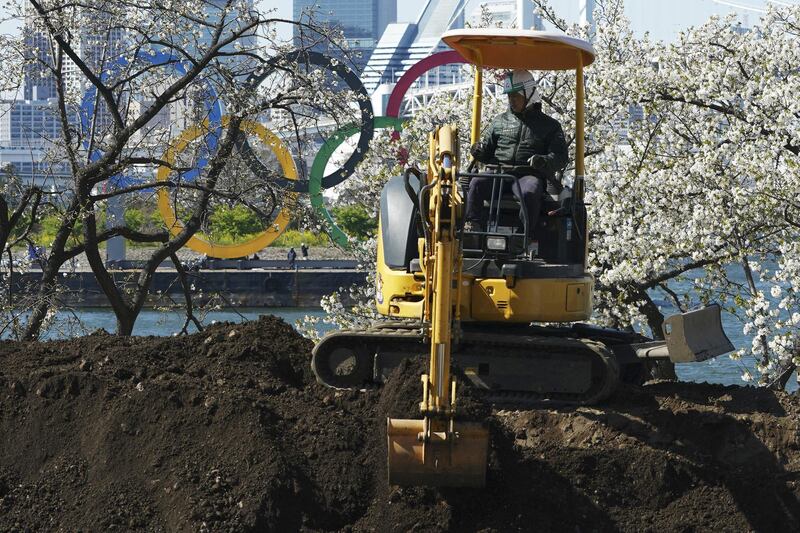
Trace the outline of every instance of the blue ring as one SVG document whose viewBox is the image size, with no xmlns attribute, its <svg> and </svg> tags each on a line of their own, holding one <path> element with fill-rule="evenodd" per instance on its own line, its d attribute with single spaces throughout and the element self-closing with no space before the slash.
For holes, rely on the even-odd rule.
<svg viewBox="0 0 800 533">
<path fill-rule="evenodd" d="M 204 147 L 211 151 L 216 148 L 221 131 L 222 109 L 217 95 L 212 86 L 208 85 L 208 97 L 204 101 L 209 123 L 216 126 L 212 132 L 208 135 Z M 170 66 L 180 75 L 186 75 L 186 66 L 174 55 L 158 51 L 147 52 L 139 51 L 135 57 L 139 60 L 144 61 L 156 66 Z M 94 111 L 97 88 L 92 84 L 84 93 L 81 102 L 80 113 L 81 131 L 85 134 L 89 131 L 91 117 Z M 129 64 L 127 59 L 123 56 L 119 56 L 108 68 L 104 68 L 100 76 L 100 81 L 104 82 L 112 75 Z M 122 175 L 116 175 L 109 178 L 109 182 L 115 187 L 125 187 L 143 182 L 141 179 Z M 190 181 L 196 178 L 201 170 L 208 162 L 208 157 L 201 157 L 194 168 L 181 174 L 181 178 Z M 91 162 L 96 161 L 103 155 L 98 149 L 88 155 Z M 84 135 L 83 147 L 89 149 L 88 136 Z"/>
</svg>

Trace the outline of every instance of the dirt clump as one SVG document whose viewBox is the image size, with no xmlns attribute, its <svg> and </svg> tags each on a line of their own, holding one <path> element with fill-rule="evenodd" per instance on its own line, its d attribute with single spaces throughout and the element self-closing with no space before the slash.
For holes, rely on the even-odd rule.
<svg viewBox="0 0 800 533">
<path fill-rule="evenodd" d="M 168 338 L 122 338 L 100 333 L 68 341 L 38 343 L 0 342 L 0 531 L 581 531 L 798 530 L 800 524 L 800 398 L 760 389 L 683 383 L 659 383 L 623 390 L 603 406 L 569 408 L 548 406 L 525 410 L 492 410 L 467 390 L 460 392 L 461 417 L 486 422 L 492 435 L 486 489 L 390 488 L 386 482 L 386 417 L 417 418 L 425 358 L 399 366 L 382 389 L 357 392 L 332 390 L 317 384 L 309 367 L 311 344 L 278 318 L 264 317 L 248 324 L 218 324 L 191 336 Z"/>
</svg>

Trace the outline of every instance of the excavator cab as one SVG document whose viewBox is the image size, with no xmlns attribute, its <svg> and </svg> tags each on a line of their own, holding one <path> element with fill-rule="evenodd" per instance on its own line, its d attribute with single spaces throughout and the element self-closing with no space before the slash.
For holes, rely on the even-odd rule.
<svg viewBox="0 0 800 533">
<path fill-rule="evenodd" d="M 491 179 L 491 193 L 483 203 L 484 218 L 488 221 L 485 228 L 464 230 L 462 238 L 465 261 L 471 271 L 481 271 L 493 261 L 508 264 L 523 261 L 532 261 L 539 264 L 562 265 L 581 263 L 585 248 L 584 232 L 586 225 L 585 207 L 582 203 L 573 205 L 572 188 L 562 184 L 561 173 L 546 182 L 540 212 L 533 216 L 514 191 L 519 189 L 516 183 L 521 175 L 531 174 L 529 167 L 521 167 L 497 165 L 485 165 L 480 171 L 460 172 L 460 179 L 465 197 L 471 187 L 473 178 Z"/>
<path fill-rule="evenodd" d="M 472 164 L 458 173 L 458 182 L 465 199 L 472 179 L 480 177 L 494 179 L 493 191 L 486 206 L 488 225 L 480 231 L 466 231 L 459 234 L 463 258 L 463 282 L 460 291 L 459 321 L 463 324 L 493 322 L 505 324 L 539 322 L 575 322 L 588 319 L 592 311 L 593 281 L 586 268 L 587 224 L 584 202 L 583 121 L 584 109 L 583 68 L 594 61 L 594 50 L 588 42 L 561 34 L 529 30 L 495 29 L 464 29 L 447 32 L 442 39 L 475 67 L 470 136 L 473 143 L 479 140 L 482 110 L 483 69 L 576 70 L 575 101 L 576 130 L 575 175 L 570 188 L 556 181 L 548 182 L 542 211 L 535 228 L 527 221 L 532 219 L 509 191 L 520 174 L 516 168 Z M 421 317 L 423 302 L 419 273 L 418 232 L 416 197 L 426 177 L 406 176 L 390 179 L 381 198 L 381 221 L 378 256 L 378 311 L 387 316 L 401 318 Z"/>
<path fill-rule="evenodd" d="M 578 405 L 594 404 L 608 398 L 621 382 L 640 383 L 649 363 L 665 359 L 677 362 L 701 361 L 734 349 L 721 327 L 719 306 L 711 306 L 666 319 L 663 340 L 653 340 L 634 332 L 602 328 L 582 323 L 591 316 L 594 280 L 587 267 L 588 239 L 584 172 L 584 68 L 592 63 L 595 55 L 591 43 L 561 34 L 528 30 L 492 29 L 465 29 L 449 31 L 441 38 L 475 67 L 470 138 L 474 144 L 480 134 L 483 69 L 575 70 L 575 173 L 572 185 L 548 190 L 539 224 L 530 228 L 523 208 L 521 229 L 519 203 L 504 206 L 503 186 L 488 202 L 489 225 L 481 231 L 464 231 L 464 202 L 471 178 L 490 177 L 498 183 L 516 180 L 515 169 L 470 166 L 461 170 L 457 128 L 444 124 L 431 133 L 425 172 L 410 168 L 387 182 L 381 194 L 376 267 L 376 308 L 387 319 L 367 328 L 329 332 L 313 349 L 312 367 L 319 381 L 331 387 L 353 389 L 378 385 L 406 358 L 427 357 L 429 371 L 421 377 L 420 419 L 387 419 L 388 482 L 403 485 L 484 486 L 489 436 L 481 422 L 459 420 L 459 387 L 470 386 L 490 402 L 518 408 L 545 402 Z M 530 239 L 539 242 L 534 254 L 529 247 Z"/>
</svg>

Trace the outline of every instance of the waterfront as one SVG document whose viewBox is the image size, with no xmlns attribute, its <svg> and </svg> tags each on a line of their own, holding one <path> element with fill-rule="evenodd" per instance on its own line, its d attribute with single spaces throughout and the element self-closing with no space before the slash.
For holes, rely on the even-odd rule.
<svg viewBox="0 0 800 533">
<path fill-rule="evenodd" d="M 45 337 L 46 339 L 61 338 L 84 334 L 100 329 L 112 332 L 116 329 L 115 317 L 111 309 L 99 308 L 84 308 L 69 313 L 59 312 L 57 316 L 57 327 L 51 329 Z M 306 316 L 322 317 L 324 313 L 320 308 L 256 308 L 246 307 L 235 310 L 222 310 L 205 313 L 201 319 L 202 323 L 209 324 L 216 322 L 233 322 L 237 323 L 257 319 L 259 315 L 268 314 L 277 316 L 294 326 Z M 137 336 L 168 336 L 180 332 L 184 324 L 185 316 L 182 311 L 163 312 L 151 309 L 144 309 L 136 322 L 133 334 Z M 198 331 L 192 323 L 187 330 L 191 333 Z"/>
<path fill-rule="evenodd" d="M 754 370 L 751 360 L 733 361 L 728 354 L 706 362 L 690 364 L 679 364 L 676 369 L 679 379 L 687 381 L 717 383 L 727 385 L 744 385 L 741 376 L 744 369 Z M 58 313 L 59 327 L 51 330 L 48 339 L 86 334 L 100 328 L 114 332 L 115 320 L 111 310 L 98 308 L 78 309 L 74 314 Z M 271 314 L 280 317 L 290 324 L 294 326 L 306 316 L 323 317 L 325 312 L 318 308 L 241 308 L 236 311 L 224 310 L 210 312 L 203 317 L 203 322 L 207 324 L 217 321 L 239 322 L 256 319 L 260 314 Z M 148 309 L 142 311 L 134 329 L 134 334 L 144 336 L 166 336 L 175 334 L 181 330 L 185 317 L 179 312 L 162 312 Z M 723 326 L 729 338 L 737 349 L 749 345 L 752 339 L 742 333 L 742 327 L 737 318 L 729 314 L 723 314 Z M 796 381 L 792 380 L 787 389 L 793 391 L 798 389 Z M 331 327 L 327 325 L 320 325 L 318 331 L 323 332 Z M 77 327 L 75 318 L 82 324 Z M 194 332 L 195 328 L 190 326 L 189 331 Z"/>
</svg>

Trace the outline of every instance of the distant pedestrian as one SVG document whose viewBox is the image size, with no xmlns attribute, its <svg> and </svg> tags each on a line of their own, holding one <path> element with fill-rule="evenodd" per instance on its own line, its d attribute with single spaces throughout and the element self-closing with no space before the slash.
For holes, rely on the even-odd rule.
<svg viewBox="0 0 800 533">
<path fill-rule="evenodd" d="M 309 248 L 305 243 L 301 243 L 301 254 L 303 259 L 306 260 L 308 259 L 308 254 Z"/>
<path fill-rule="evenodd" d="M 297 254 L 294 248 L 290 248 L 287 254 L 287 258 L 289 262 L 289 268 L 296 268 L 296 262 Z"/>
</svg>

